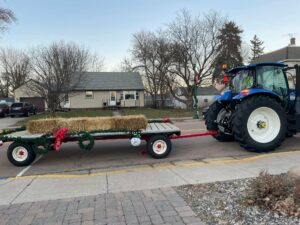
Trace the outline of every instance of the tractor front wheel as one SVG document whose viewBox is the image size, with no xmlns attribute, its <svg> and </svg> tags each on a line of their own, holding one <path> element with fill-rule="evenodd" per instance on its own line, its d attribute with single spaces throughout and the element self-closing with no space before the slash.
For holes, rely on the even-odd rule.
<svg viewBox="0 0 300 225">
<path fill-rule="evenodd" d="M 236 106 L 236 110 L 234 114 L 232 123 L 235 140 L 239 142 L 241 146 L 251 151 L 258 152 L 265 152 L 270 151 L 281 145 L 286 135 L 287 129 L 287 121 L 284 110 L 279 102 L 274 99 L 267 96 L 254 96 L 246 99 Z"/>
<path fill-rule="evenodd" d="M 205 121 L 206 127 L 208 131 L 216 131 L 220 132 L 218 134 L 213 136 L 213 137 L 219 141 L 224 142 L 233 141 L 234 139 L 233 135 L 224 133 L 224 127 L 220 126 L 219 123 L 226 117 L 226 113 L 227 113 L 223 105 L 217 101 L 210 105 L 210 106 L 207 112 L 206 111 Z"/>
</svg>

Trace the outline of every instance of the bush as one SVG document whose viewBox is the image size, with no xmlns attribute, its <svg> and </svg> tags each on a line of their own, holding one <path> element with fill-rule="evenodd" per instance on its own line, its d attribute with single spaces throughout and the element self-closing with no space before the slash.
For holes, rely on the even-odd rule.
<svg viewBox="0 0 300 225">
<path fill-rule="evenodd" d="M 249 188 L 247 192 L 247 198 L 246 202 L 250 205 L 255 205 L 275 211 L 283 215 L 296 216 L 300 217 L 300 199 L 299 201 L 300 193 L 300 183 L 290 178 L 285 174 L 277 175 L 271 175 L 266 171 L 262 171 L 257 178 L 256 178 L 250 183 Z"/>
</svg>

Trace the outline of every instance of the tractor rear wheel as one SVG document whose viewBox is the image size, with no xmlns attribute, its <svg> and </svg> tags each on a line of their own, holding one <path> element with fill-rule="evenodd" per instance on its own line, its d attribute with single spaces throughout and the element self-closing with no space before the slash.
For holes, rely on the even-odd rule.
<svg viewBox="0 0 300 225">
<path fill-rule="evenodd" d="M 232 123 L 235 140 L 239 142 L 241 146 L 248 150 L 256 152 L 267 152 L 272 150 L 281 145 L 286 135 L 287 129 L 287 121 L 284 109 L 282 108 L 281 104 L 274 99 L 270 97 L 266 96 L 254 96 L 243 101 L 237 105 L 236 110 L 234 114 Z"/>
<path fill-rule="evenodd" d="M 227 134 L 224 133 L 224 128 L 218 125 L 220 124 L 218 124 L 226 115 L 226 111 L 223 105 L 217 101 L 210 105 L 210 106 L 205 116 L 205 121 L 206 127 L 208 131 L 218 131 L 220 132 L 216 135 L 213 135 L 213 137 L 219 141 L 223 142 L 227 142 L 235 140 L 234 139 L 233 135 Z"/>
</svg>

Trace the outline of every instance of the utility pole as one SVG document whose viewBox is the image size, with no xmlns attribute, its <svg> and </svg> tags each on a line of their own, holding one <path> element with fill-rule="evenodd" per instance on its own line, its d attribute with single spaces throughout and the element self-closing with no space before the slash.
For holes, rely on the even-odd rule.
<svg viewBox="0 0 300 225">
<path fill-rule="evenodd" d="M 194 114 L 193 119 L 199 119 L 198 101 L 197 96 L 197 87 L 198 83 L 197 85 L 198 81 L 197 77 L 198 75 L 196 69 L 196 64 L 193 64 L 193 69 L 195 74 L 194 81 L 193 93 L 194 101 L 193 108 L 194 110 Z"/>
</svg>

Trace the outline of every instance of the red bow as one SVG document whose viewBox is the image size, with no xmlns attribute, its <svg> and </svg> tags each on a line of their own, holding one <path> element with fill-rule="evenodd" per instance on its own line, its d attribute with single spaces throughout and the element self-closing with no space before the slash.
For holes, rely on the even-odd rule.
<svg viewBox="0 0 300 225">
<path fill-rule="evenodd" d="M 53 146 L 54 150 L 56 150 L 58 152 L 60 149 L 61 144 L 63 139 L 65 139 L 66 135 L 68 132 L 69 131 L 68 128 L 63 128 L 59 129 L 56 133 L 53 133 L 53 136 L 56 138 Z"/>
</svg>

